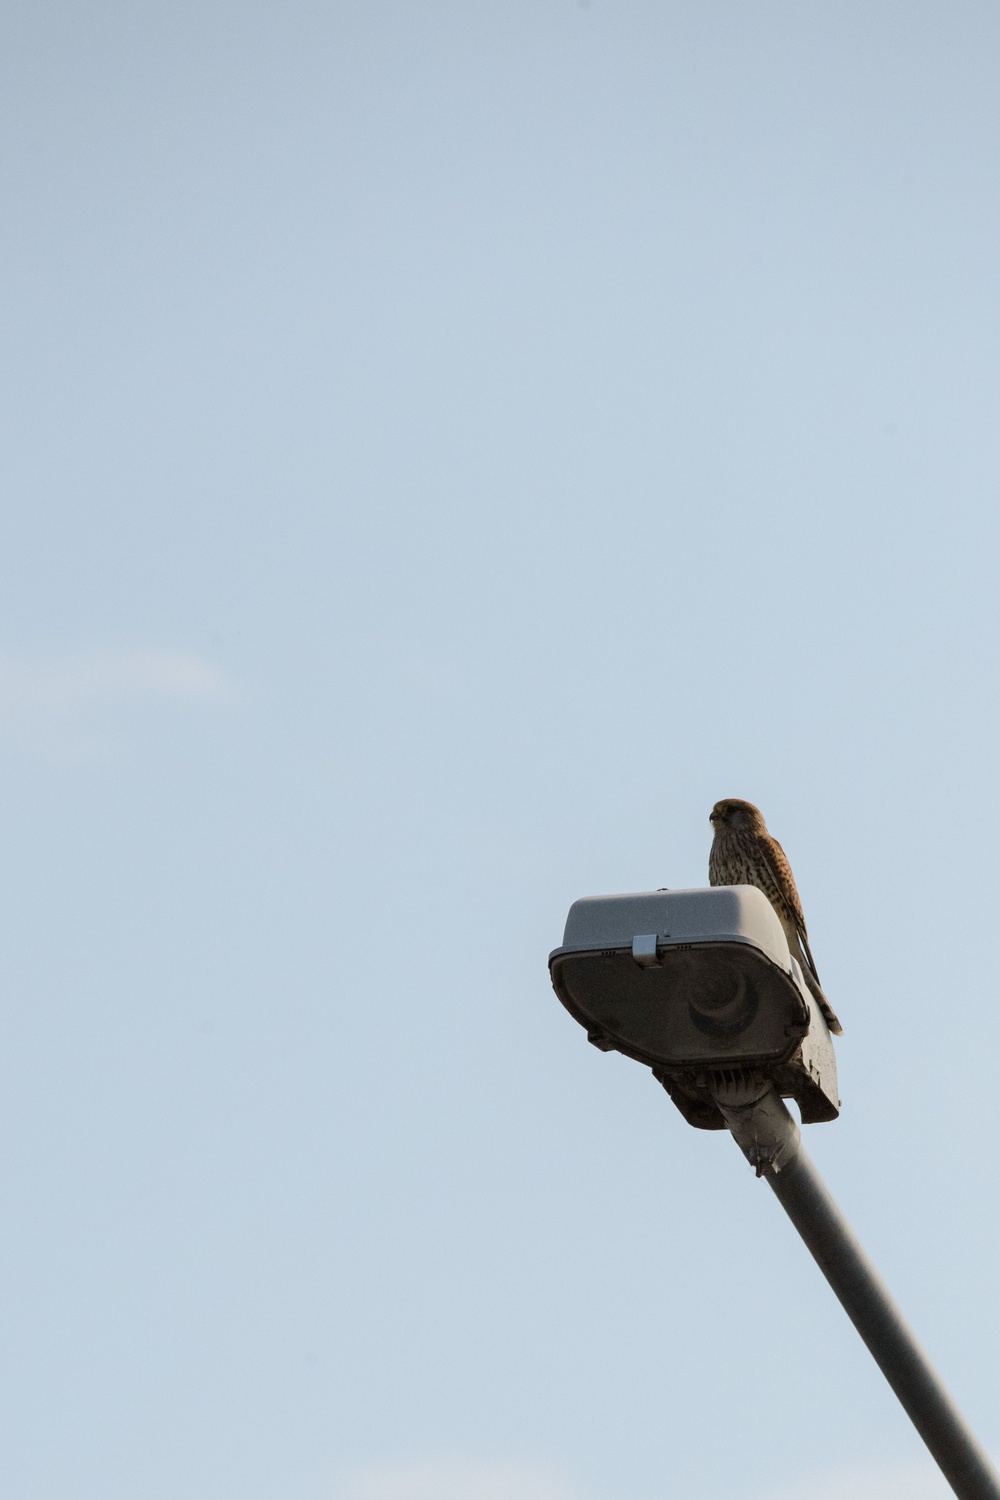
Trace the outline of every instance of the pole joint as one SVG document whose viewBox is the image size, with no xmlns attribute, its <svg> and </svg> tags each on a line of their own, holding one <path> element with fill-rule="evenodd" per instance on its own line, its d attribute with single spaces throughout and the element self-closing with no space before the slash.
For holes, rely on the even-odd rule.
<svg viewBox="0 0 1000 1500">
<path fill-rule="evenodd" d="M 758 1176 L 776 1176 L 796 1156 L 800 1145 L 800 1129 L 769 1079 L 735 1073 L 731 1075 L 722 1074 L 713 1079 L 712 1094 L 728 1128 Z"/>
</svg>

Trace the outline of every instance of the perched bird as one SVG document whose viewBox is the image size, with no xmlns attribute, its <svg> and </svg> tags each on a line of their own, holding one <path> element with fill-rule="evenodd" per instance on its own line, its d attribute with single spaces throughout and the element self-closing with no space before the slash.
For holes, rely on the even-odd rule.
<svg viewBox="0 0 1000 1500">
<path fill-rule="evenodd" d="M 765 894 L 779 918 L 791 952 L 800 963 L 805 980 L 821 1009 L 831 1032 L 841 1036 L 843 1028 L 823 992 L 809 946 L 804 915 L 790 865 L 780 843 L 768 832 L 763 815 L 756 806 L 744 800 L 729 798 L 716 803 L 710 815 L 714 838 L 709 857 L 709 879 L 712 886 L 743 884 L 753 885 Z"/>
</svg>

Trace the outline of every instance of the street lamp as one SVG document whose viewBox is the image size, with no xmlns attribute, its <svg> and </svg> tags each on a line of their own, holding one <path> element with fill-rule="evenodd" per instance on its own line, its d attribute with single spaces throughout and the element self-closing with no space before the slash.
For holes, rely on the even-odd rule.
<svg viewBox="0 0 1000 1500">
<path fill-rule="evenodd" d="M 688 1123 L 702 1129 L 728 1129 L 756 1171 L 773 1189 L 954 1491 L 963 1500 L 1000 1500 L 1000 1479 L 926 1357 L 801 1144 L 799 1128 L 782 1100 L 794 1098 L 803 1124 L 834 1120 L 839 1113 L 835 1056 L 828 1029 L 767 898 L 754 886 L 719 887 L 586 898 L 571 906 L 562 943 L 548 958 L 552 983 L 559 998 L 600 1050 L 616 1050 L 650 1067 Z"/>
</svg>

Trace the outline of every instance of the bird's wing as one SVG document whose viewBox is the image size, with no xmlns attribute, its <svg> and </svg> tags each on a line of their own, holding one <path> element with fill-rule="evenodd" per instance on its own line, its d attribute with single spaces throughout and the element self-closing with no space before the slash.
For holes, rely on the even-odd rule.
<svg viewBox="0 0 1000 1500">
<path fill-rule="evenodd" d="M 770 871 L 792 915 L 796 928 L 815 986 L 813 992 L 823 1012 L 830 1030 L 837 1035 L 842 1035 L 842 1026 L 823 992 L 817 969 L 809 946 L 804 916 L 790 865 L 779 842 L 770 835 L 757 838 L 759 851 L 762 859 Z"/>
<path fill-rule="evenodd" d="M 790 865 L 780 843 L 769 834 L 757 835 L 757 845 L 760 856 L 772 875 L 781 897 L 793 918 L 796 926 L 803 935 L 807 931 L 801 904 Z"/>
<path fill-rule="evenodd" d="M 757 835 L 757 843 L 761 857 L 768 868 L 793 919 L 808 963 L 816 982 L 820 983 L 817 969 L 808 943 L 807 930 L 803 910 L 789 862 L 779 842 L 772 835 Z"/>
</svg>

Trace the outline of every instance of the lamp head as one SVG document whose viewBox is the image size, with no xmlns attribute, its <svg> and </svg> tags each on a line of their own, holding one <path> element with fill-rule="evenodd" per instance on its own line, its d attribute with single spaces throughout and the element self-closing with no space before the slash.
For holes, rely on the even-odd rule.
<svg viewBox="0 0 1000 1500">
<path fill-rule="evenodd" d="M 615 1050 L 649 1066 L 690 1123 L 706 1128 L 726 1127 L 714 1097 L 720 1080 L 750 1075 L 771 1081 L 781 1095 L 797 1099 L 804 1122 L 836 1118 L 839 1111 L 834 1053 L 826 1024 L 789 949 L 777 915 L 762 891 L 747 885 L 581 899 L 572 905 L 562 945 L 549 956 L 551 979 L 559 999 L 601 1051 Z M 758 811 L 749 804 L 737 803 L 737 816 Z"/>
</svg>

